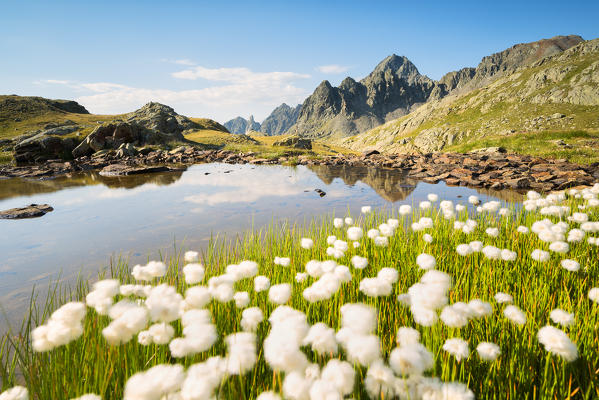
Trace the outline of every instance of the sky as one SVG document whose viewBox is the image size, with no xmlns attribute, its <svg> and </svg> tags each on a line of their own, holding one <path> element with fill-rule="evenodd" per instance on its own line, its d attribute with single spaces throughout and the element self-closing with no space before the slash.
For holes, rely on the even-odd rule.
<svg viewBox="0 0 599 400">
<path fill-rule="evenodd" d="M 277 106 L 284 102 L 290 105 L 301 104 L 324 79 L 337 86 L 347 75 L 359 80 L 369 74 L 382 59 L 393 53 L 408 57 L 422 73 L 437 80 L 447 72 L 478 64 L 481 58 L 519 43 L 533 41 L 558 35 L 577 34 L 587 39 L 599 38 L 599 1 L 471 1 L 270 1 L 96 1 L 0 0 L 0 93 L 76 100 L 94 114 L 112 114 L 131 112 L 151 100 L 172 106 L 178 113 L 188 116 L 212 118 L 222 123 L 237 116 L 253 116 L 260 122 Z"/>
</svg>

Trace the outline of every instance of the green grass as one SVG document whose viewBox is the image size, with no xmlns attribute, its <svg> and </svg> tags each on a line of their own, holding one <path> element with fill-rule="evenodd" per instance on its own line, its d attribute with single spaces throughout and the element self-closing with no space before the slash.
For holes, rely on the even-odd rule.
<svg viewBox="0 0 599 400">
<path fill-rule="evenodd" d="M 510 152 L 525 154 L 529 154 L 542 157 L 558 159 L 562 158 L 572 162 L 583 164 L 587 164 L 599 161 L 599 132 L 575 131 L 544 131 L 540 132 L 518 133 L 507 136 L 484 138 L 452 146 L 446 147 L 446 151 L 465 152 L 484 147 L 500 146 L 504 147 Z M 562 140 L 567 144 L 572 148 L 566 148 L 555 143 L 558 140 Z"/>
<path fill-rule="evenodd" d="M 423 232 L 416 232 L 400 227 L 390 239 L 389 247 L 375 247 L 370 239 L 362 238 L 360 248 L 350 248 L 339 263 L 350 266 L 350 258 L 356 254 L 367 257 L 370 265 L 364 270 L 352 270 L 353 280 L 347 283 L 329 300 L 310 304 L 303 299 L 302 292 L 313 280 L 298 284 L 294 280 L 295 273 L 303 270 L 307 260 L 328 258 L 325 253 L 327 235 L 334 235 L 345 240 L 345 229 L 333 229 L 330 216 L 299 226 L 275 222 L 263 230 L 252 231 L 233 239 L 214 239 L 202 254 L 201 261 L 206 267 L 206 279 L 222 273 L 227 265 L 247 259 L 259 262 L 259 274 L 269 276 L 272 284 L 288 282 L 293 284 L 292 297 L 287 304 L 306 313 L 309 323 L 324 322 L 336 329 L 340 327 L 339 308 L 344 303 L 363 302 L 378 309 L 377 333 L 381 341 L 382 353 L 385 358 L 395 345 L 395 334 L 400 326 L 414 326 L 420 331 L 423 344 L 434 354 L 435 366 L 427 374 L 445 380 L 463 382 L 481 399 L 594 399 L 599 397 L 597 371 L 599 367 L 599 307 L 587 298 L 588 291 L 599 283 L 599 247 L 574 242 L 566 256 L 553 253 L 550 262 L 538 263 L 529 255 L 534 248 L 547 249 L 549 244 L 538 241 L 535 234 L 521 235 L 515 230 L 518 225 L 531 225 L 540 215 L 520 210 L 503 219 L 495 214 L 479 214 L 476 232 L 468 236 L 453 229 L 453 221 L 445 219 L 434 210 L 413 214 L 411 220 L 425 215 L 433 218 L 435 228 L 427 231 L 436 239 L 432 244 L 424 243 Z M 72 398 L 88 392 L 101 394 L 104 399 L 121 398 L 125 383 L 130 376 L 158 364 L 178 362 L 188 366 L 216 355 L 225 356 L 224 336 L 240 330 L 241 311 L 231 302 L 224 304 L 213 301 L 208 305 L 220 336 L 218 341 L 209 351 L 179 360 L 171 358 L 167 346 L 140 346 L 135 339 L 122 346 L 109 346 L 100 333 L 110 320 L 90 310 L 85 319 L 85 334 L 76 341 L 46 353 L 33 353 L 30 342 L 30 329 L 47 319 L 51 312 L 66 301 L 84 298 L 91 284 L 82 280 L 71 289 L 57 285 L 39 308 L 33 300 L 30 315 L 19 332 L 12 332 L 0 340 L 2 388 L 7 388 L 16 383 L 26 384 L 33 398 L 44 399 Z M 473 320 L 461 329 L 449 328 L 440 322 L 431 327 L 416 326 L 408 308 L 399 304 L 395 296 L 406 291 L 423 275 L 414 262 L 422 251 L 435 256 L 438 269 L 452 275 L 453 287 L 449 293 L 449 304 L 479 298 L 493 304 L 493 315 Z M 280 391 L 283 377 L 272 372 L 263 358 L 262 342 L 268 332 L 268 322 L 262 322 L 258 331 L 258 361 L 253 370 L 243 376 L 226 379 L 219 387 L 217 398 L 236 399 L 252 399 L 265 390 Z M 550 323 L 549 312 L 557 306 L 575 314 L 575 323 L 565 330 L 578 349 L 579 358 L 571 364 L 548 354 L 535 338 L 539 328 Z M 358 290 L 361 278 L 374 276 L 382 266 L 399 270 L 399 280 L 389 297 L 368 298 Z M 454 251 L 455 245 L 474 240 L 517 252 L 518 259 L 512 263 L 487 260 L 480 252 L 462 258 Z M 524 326 L 516 326 L 502 316 L 502 306 L 494 302 L 493 295 L 500 291 L 513 294 L 515 304 L 525 311 L 528 320 Z M 442 349 L 443 342 L 450 337 L 460 337 L 470 342 L 470 357 L 458 363 Z M 183 293 L 187 286 L 182 278 L 181 254 L 168 260 L 168 274 L 154 283 L 169 283 Z M 237 282 L 235 290 L 250 292 L 251 306 L 258 306 L 268 315 L 275 308 L 267 299 L 267 292 L 254 293 L 252 279 Z M 501 356 L 491 363 L 481 361 L 474 350 L 480 341 L 496 342 L 501 348 Z M 126 283 L 133 283 L 129 267 L 122 259 L 110 266 L 107 275 Z M 356 222 L 366 230 L 385 221 L 389 214 L 381 211 L 356 218 Z M 367 369 L 356 366 L 356 383 L 353 395 L 356 399 L 368 398 L 361 383 Z M 558 265 L 563 257 L 578 260 L 583 268 L 577 272 L 569 272 Z M 316 243 L 314 249 L 306 250 L 299 246 L 300 237 L 312 237 Z M 291 257 L 290 268 L 275 266 L 272 261 L 275 256 Z M 303 348 L 310 360 L 323 365 L 328 359 Z M 499 227 L 500 235 L 494 239 L 485 235 L 483 230 L 490 225 Z M 599 214 L 596 208 L 589 212 L 591 220 L 598 220 Z M 176 335 L 180 335 L 181 326 L 176 322 Z M 578 203 L 571 199 L 570 204 L 574 210 Z"/>
</svg>

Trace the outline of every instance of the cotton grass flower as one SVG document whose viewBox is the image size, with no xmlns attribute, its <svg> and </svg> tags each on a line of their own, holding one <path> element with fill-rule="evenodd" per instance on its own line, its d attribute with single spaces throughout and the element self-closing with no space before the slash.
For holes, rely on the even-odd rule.
<svg viewBox="0 0 599 400">
<path fill-rule="evenodd" d="M 479 241 L 473 241 L 469 243 L 469 245 L 471 248 L 473 252 L 481 252 L 483 249 L 483 243 Z"/>
<path fill-rule="evenodd" d="M 362 228 L 353 226 L 347 229 L 347 236 L 349 240 L 353 241 L 357 241 L 361 239 L 363 235 L 363 231 Z"/>
<path fill-rule="evenodd" d="M 480 201 L 478 197 L 474 195 L 472 195 L 468 197 L 468 202 L 473 205 L 477 205 L 480 204 Z"/>
<path fill-rule="evenodd" d="M 301 272 L 297 272 L 295 276 L 295 280 L 297 283 L 301 283 L 305 281 L 307 279 L 308 275 L 307 273 Z"/>
<path fill-rule="evenodd" d="M 149 281 L 155 278 L 163 277 L 166 273 L 167 268 L 163 262 L 159 261 L 150 261 L 146 266 L 138 265 L 134 266 L 132 270 L 132 274 L 136 280 Z"/>
<path fill-rule="evenodd" d="M 176 291 L 175 287 L 164 284 L 162 284 L 153 288 L 152 289 L 145 303 L 145 304 L 149 311 L 149 316 L 152 321 L 171 322 L 179 318 L 179 311 L 184 298 Z"/>
<path fill-rule="evenodd" d="M 470 311 L 467 306 L 463 307 L 454 304 L 444 307 L 440 315 L 440 317 L 444 324 L 449 327 L 456 328 L 460 328 L 465 326 L 468 322 L 470 315 Z"/>
<path fill-rule="evenodd" d="M 392 370 L 380 360 L 378 360 L 370 365 L 363 383 L 368 395 L 372 399 L 382 399 L 393 398 L 395 395 L 395 385 L 396 379 Z"/>
<path fill-rule="evenodd" d="M 492 227 L 488 228 L 485 231 L 487 235 L 492 237 L 496 237 L 499 235 L 499 231 L 498 228 Z"/>
<path fill-rule="evenodd" d="M 469 244 L 459 244 L 456 248 L 456 252 L 461 256 L 466 256 L 472 253 L 473 250 Z"/>
<path fill-rule="evenodd" d="M 548 261 L 550 258 L 550 253 L 539 249 L 536 249 L 532 251 L 531 256 L 535 261 L 544 262 Z"/>
<path fill-rule="evenodd" d="M 202 286 L 195 286 L 186 290 L 185 295 L 184 301 L 184 305 L 183 309 L 186 311 L 190 309 L 197 309 L 205 307 L 211 300 L 211 296 L 210 291 L 208 287 Z"/>
<path fill-rule="evenodd" d="M 427 233 L 423 235 L 423 240 L 428 243 L 432 243 L 433 241 L 433 236 Z"/>
<path fill-rule="evenodd" d="M 356 255 L 351 258 L 351 262 L 355 269 L 362 269 L 366 268 L 368 264 L 368 260 L 367 258 Z"/>
<path fill-rule="evenodd" d="M 574 323 L 574 314 L 569 313 L 561 309 L 558 308 L 553 310 L 550 313 L 550 317 L 553 322 L 566 327 Z"/>
<path fill-rule="evenodd" d="M 338 229 L 342 227 L 343 227 L 344 223 L 343 219 L 341 218 L 334 218 L 333 223 L 334 227 Z"/>
<path fill-rule="evenodd" d="M 203 265 L 196 263 L 188 263 L 183 268 L 183 272 L 185 276 L 185 282 L 188 284 L 195 284 L 200 282 L 204 279 L 205 271 Z"/>
<path fill-rule="evenodd" d="M 173 339 L 168 346 L 172 356 L 176 358 L 181 358 L 190 355 L 199 353 L 208 350 L 215 343 L 218 338 L 216 328 L 212 322 L 210 312 L 204 309 L 200 310 L 195 309 L 185 312 L 181 318 L 181 323 L 183 327 L 183 337 Z"/>
<path fill-rule="evenodd" d="M 388 237 L 384 236 L 376 236 L 378 237 L 374 238 L 374 242 L 375 246 L 380 247 L 387 247 L 389 243 Z"/>
<path fill-rule="evenodd" d="M 260 275 L 261 276 L 256 276 L 254 279 L 254 291 L 258 293 L 259 292 L 267 290 L 270 288 L 270 280 L 268 277 Z"/>
<path fill-rule="evenodd" d="M 173 394 L 179 390 L 185 378 L 185 373 L 182 365 L 176 364 L 160 364 L 145 371 L 136 373 L 127 380 L 124 391 L 124 400 L 160 399 Z"/>
<path fill-rule="evenodd" d="M 471 317 L 482 318 L 491 315 L 493 310 L 491 304 L 483 301 L 479 299 L 474 299 L 470 301 L 467 304 Z"/>
<path fill-rule="evenodd" d="M 521 326 L 525 324 L 527 319 L 526 316 L 523 311 L 518 308 L 519 307 L 512 305 L 510 305 L 505 308 L 503 312 L 504 316 L 514 323 Z"/>
<path fill-rule="evenodd" d="M 44 352 L 69 343 L 79 338 L 83 333 L 83 327 L 82 323 L 86 313 L 86 308 L 84 304 L 80 302 L 69 302 L 58 309 L 52 314 L 46 324 L 37 327 L 31 333 L 33 350 L 37 352 Z"/>
<path fill-rule="evenodd" d="M 353 218 L 349 217 L 347 217 L 344 219 L 345 225 L 353 225 L 354 223 L 354 222 Z"/>
<path fill-rule="evenodd" d="M 405 205 L 405 204 L 400 206 L 398 211 L 401 216 L 405 216 L 412 213 L 412 207 L 409 205 Z"/>
<path fill-rule="evenodd" d="M 291 295 L 291 284 L 282 283 L 284 284 L 279 284 L 271 286 L 269 290 L 268 296 L 270 301 L 275 304 L 282 304 L 286 303 L 289 299 Z"/>
<path fill-rule="evenodd" d="M 24 387 L 20 386 L 15 386 L 5 391 L 0 394 L 0 400 L 28 400 L 29 398 L 28 390 Z"/>
<path fill-rule="evenodd" d="M 367 231 L 367 237 L 370 239 L 374 240 L 376 237 L 380 236 L 380 231 L 377 229 L 371 229 Z"/>
<path fill-rule="evenodd" d="M 434 359 L 432 354 L 426 347 L 419 343 L 413 343 L 413 344 L 396 348 L 392 350 L 389 356 L 389 365 L 398 376 L 421 375 L 427 370 L 431 369 L 434 365 Z"/>
<path fill-rule="evenodd" d="M 256 348 L 256 334 L 252 332 L 238 332 L 228 335 L 225 339 L 227 346 L 227 355 L 225 359 L 226 371 L 228 375 L 242 375 L 252 370 L 257 361 Z"/>
<path fill-rule="evenodd" d="M 237 308 L 245 308 L 250 302 L 250 298 L 248 292 L 243 291 L 241 292 L 236 292 L 233 297 L 233 299 Z"/>
<path fill-rule="evenodd" d="M 537 336 L 538 340 L 544 347 L 546 351 L 559 356 L 568 362 L 572 362 L 578 358 L 578 352 L 576 346 L 563 331 L 551 326 L 545 326 L 538 330 Z"/>
<path fill-rule="evenodd" d="M 486 361 L 492 361 L 496 360 L 501 353 L 499 346 L 493 343 L 487 342 L 480 342 L 476 348 L 478 354 L 481 360 Z"/>
<path fill-rule="evenodd" d="M 508 249 L 502 249 L 500 255 L 501 259 L 504 261 L 509 261 L 507 262 L 514 261 L 515 261 L 517 257 L 517 253 Z"/>
<path fill-rule="evenodd" d="M 419 203 L 419 207 L 421 210 L 425 210 L 431 208 L 432 204 L 430 201 L 422 201 Z"/>
<path fill-rule="evenodd" d="M 363 214 L 367 214 L 371 212 L 372 211 L 372 207 L 370 206 L 363 206 L 361 207 L 361 211 Z"/>
<path fill-rule="evenodd" d="M 561 253 L 566 253 L 569 251 L 569 247 L 568 243 L 561 241 L 557 241 L 550 244 L 549 249 L 554 252 Z"/>
<path fill-rule="evenodd" d="M 507 293 L 499 292 L 495 294 L 494 299 L 499 303 L 512 303 L 513 301 L 513 297 Z"/>
<path fill-rule="evenodd" d="M 291 261 L 290 258 L 284 257 L 275 257 L 273 262 L 274 262 L 275 265 L 279 265 L 283 267 L 287 267 L 289 266 Z"/>
<path fill-rule="evenodd" d="M 528 234 L 529 232 L 529 228 L 525 226 L 518 226 L 517 228 L 517 232 L 523 234 Z"/>
<path fill-rule="evenodd" d="M 501 249 L 497 248 L 498 247 L 487 245 L 489 246 L 485 246 L 482 250 L 482 252 L 487 259 L 496 260 L 501 258 Z"/>
<path fill-rule="evenodd" d="M 310 345 L 313 351 L 321 355 L 333 355 L 337 354 L 338 346 L 335 336 L 335 330 L 327 326 L 325 323 L 320 322 L 310 327 L 310 328 L 306 336 L 303 340 L 303 345 Z"/>
<path fill-rule="evenodd" d="M 261 394 L 257 396 L 256 400 L 281 400 L 281 396 L 275 392 L 271 391 L 265 391 L 267 392 L 262 392 Z"/>
<path fill-rule="evenodd" d="M 560 263 L 561 267 L 569 271 L 574 272 L 578 271 L 580 269 L 580 265 L 577 261 L 569 259 L 562 259 Z"/>
<path fill-rule="evenodd" d="M 259 324 L 259 323 L 263 321 L 264 317 L 262 310 L 258 307 L 250 307 L 243 310 L 242 314 L 242 318 L 240 324 L 244 331 L 255 332 Z"/>
<path fill-rule="evenodd" d="M 70 399 L 73 400 L 102 400 L 101 396 L 94 394 L 85 394 L 81 396 L 76 398 Z M 0 400 L 3 400 L 1 396 L 0 395 Z"/>
<path fill-rule="evenodd" d="M 336 359 L 331 359 L 322 370 L 321 375 L 322 380 L 333 384 L 337 391 L 342 396 L 346 396 L 352 393 L 354 388 L 355 375 L 355 371 L 352 365 L 347 362 Z"/>
<path fill-rule="evenodd" d="M 113 303 L 113 299 L 120 291 L 120 284 L 118 280 L 112 279 L 97 281 L 93 286 L 93 290 L 86 295 L 86 302 L 87 306 L 94 308 L 99 315 L 106 315 Z"/>
<path fill-rule="evenodd" d="M 417 256 L 416 261 L 417 265 L 422 269 L 427 270 L 432 269 L 436 266 L 436 262 L 435 258 L 431 255 L 426 253 L 421 253 L 421 254 Z"/>
<path fill-rule="evenodd" d="M 588 294 L 588 298 L 596 303 L 599 303 L 599 288 L 595 287 L 595 288 L 590 289 Z"/>
<path fill-rule="evenodd" d="M 302 238 L 300 242 L 301 247 L 305 249 L 310 249 L 313 247 L 314 243 L 312 239 L 308 238 Z"/>
<path fill-rule="evenodd" d="M 467 342 L 460 338 L 448 338 L 445 342 L 442 348 L 449 353 L 455 357 L 459 363 L 462 359 L 468 358 L 469 352 L 469 347 Z"/>
<path fill-rule="evenodd" d="M 194 263 L 198 262 L 199 258 L 199 253 L 195 251 L 188 251 L 184 253 L 184 261 L 187 263 Z"/>
</svg>

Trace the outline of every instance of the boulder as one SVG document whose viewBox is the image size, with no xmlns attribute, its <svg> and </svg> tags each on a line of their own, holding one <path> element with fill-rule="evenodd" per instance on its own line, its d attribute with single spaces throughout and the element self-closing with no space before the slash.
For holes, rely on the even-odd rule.
<svg viewBox="0 0 599 400">
<path fill-rule="evenodd" d="M 0 219 L 19 219 L 39 217 L 44 215 L 49 212 L 53 211 L 53 208 L 47 204 L 37 205 L 39 204 L 32 204 L 25 207 L 9 209 L 9 210 L 0 211 Z"/>
<path fill-rule="evenodd" d="M 74 138 L 62 138 L 55 136 L 49 136 L 42 133 L 21 141 L 14 146 L 14 152 L 13 156 L 17 165 L 20 165 L 43 162 L 52 159 L 60 158 L 65 159 L 71 158 L 70 156 L 73 149 L 76 147 L 77 143 Z"/>
<path fill-rule="evenodd" d="M 484 147 L 486 148 L 481 148 L 470 151 L 470 153 L 506 153 L 507 151 L 505 148 L 501 147 Z"/>
<path fill-rule="evenodd" d="M 291 136 L 275 142 L 274 141 L 273 146 L 280 146 L 291 147 L 300 149 L 304 149 L 311 150 L 312 148 L 312 141 L 309 139 L 301 138 L 297 136 Z"/>
<path fill-rule="evenodd" d="M 133 166 L 122 164 L 113 164 L 105 167 L 98 173 L 102 176 L 120 176 L 142 174 L 149 173 L 162 172 L 166 172 L 172 170 L 165 166 Z"/>
</svg>

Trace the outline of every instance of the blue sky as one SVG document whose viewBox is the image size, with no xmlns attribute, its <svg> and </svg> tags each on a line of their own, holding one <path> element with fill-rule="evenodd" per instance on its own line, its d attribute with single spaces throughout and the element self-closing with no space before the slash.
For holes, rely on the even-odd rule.
<svg viewBox="0 0 599 400">
<path fill-rule="evenodd" d="M 323 79 L 337 85 L 346 75 L 359 79 L 365 76 L 385 57 L 393 53 L 407 56 L 423 74 L 438 80 L 444 73 L 467 66 L 476 66 L 482 57 L 519 43 L 560 35 L 578 34 L 587 39 L 599 38 L 599 1 L 465 1 L 461 2 L 367 1 L 209 1 L 104 1 L 100 2 L 1 0 L 0 19 L 0 93 L 76 99 L 94 113 L 127 113 L 152 100 L 169 104 L 183 115 L 213 118 L 222 122 L 239 115 L 246 117 L 253 113 L 259 122 L 279 103 L 296 104 L 302 102 Z"/>
</svg>

